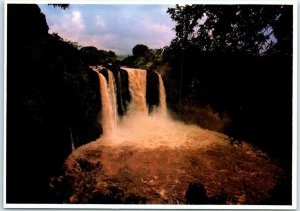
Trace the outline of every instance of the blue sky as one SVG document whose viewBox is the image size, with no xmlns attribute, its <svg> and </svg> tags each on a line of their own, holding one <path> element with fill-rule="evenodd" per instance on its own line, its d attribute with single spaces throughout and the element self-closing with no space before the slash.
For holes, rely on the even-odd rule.
<svg viewBox="0 0 300 211">
<path fill-rule="evenodd" d="M 168 7 L 174 7 L 174 5 L 124 5 L 117 4 L 113 5 L 72 4 L 68 9 L 64 10 L 51 6 L 39 4 L 40 8 L 45 15 L 51 33 L 55 32 L 64 39 L 76 42 L 81 46 L 94 46 L 100 49 L 107 50 L 111 50 L 119 54 L 131 54 L 133 47 L 137 44 L 144 44 L 151 48 L 160 48 L 169 45 L 170 41 L 176 36 L 174 30 L 175 24 L 166 12 Z"/>
</svg>

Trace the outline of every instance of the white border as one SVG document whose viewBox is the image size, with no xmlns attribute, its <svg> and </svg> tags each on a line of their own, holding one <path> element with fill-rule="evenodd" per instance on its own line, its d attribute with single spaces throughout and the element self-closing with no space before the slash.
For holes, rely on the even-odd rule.
<svg viewBox="0 0 300 211">
<path fill-rule="evenodd" d="M 6 192 L 7 194 L 6 187 L 6 140 L 6 134 L 7 130 L 6 129 L 7 105 L 7 60 L 7 5 L 8 4 L 4 3 L 4 18 L 3 16 L 4 24 L 4 49 L 4 69 L 3 87 L 3 92 L 4 90 L 3 97 L 4 95 L 3 102 L 3 107 L 4 111 L 3 116 L 3 126 L 4 124 L 3 133 L 3 151 L 4 149 L 3 156 L 3 201 L 4 206 L 5 208 L 6 200 Z"/>
<path fill-rule="evenodd" d="M 297 71 L 297 66 L 298 50 L 297 46 L 298 32 L 298 7 L 297 0 L 250 0 L 252 1 L 246 0 L 243 1 L 239 0 L 226 0 L 225 2 L 220 0 L 195 0 L 197 1 L 190 0 L 186 1 L 174 0 L 144 0 L 140 1 L 136 0 L 115 0 L 111 1 L 107 0 L 100 0 L 102 1 L 92 0 L 85 1 L 79 0 L 70 0 L 66 1 L 60 0 L 27 0 L 29 1 L 21 0 L 4 0 L 4 18 L 3 16 L 4 23 L 4 79 L 3 108 L 4 112 L 3 115 L 4 119 L 3 142 L 3 167 L 4 165 L 3 174 L 3 208 L 45 208 L 56 209 L 60 208 L 65 209 L 126 209 L 192 209 L 190 210 L 199 209 L 217 209 L 232 210 L 243 209 L 247 210 L 254 209 L 281 210 L 297 209 L 297 160 L 297 131 L 298 127 L 297 120 L 298 116 L 297 109 L 297 78 L 298 80 Z M 275 5 L 278 4 L 293 5 L 293 99 L 292 106 L 293 104 L 292 127 L 292 147 L 292 205 L 137 205 L 93 204 L 88 204 L 84 205 L 80 204 L 10 204 L 6 203 L 6 133 L 7 89 L 7 19 L 7 3 L 20 4 L 42 4 L 55 3 L 84 4 L 163 4 L 219 4 L 223 5 L 230 4 L 265 4 L 263 5 L 271 4 Z"/>
<path fill-rule="evenodd" d="M 197 210 L 201 209 L 234 210 L 238 210 L 242 209 L 249 210 L 259 209 L 276 210 L 283 210 L 296 209 L 295 207 L 288 205 L 155 205 L 148 204 L 142 205 L 128 205 L 123 204 L 119 205 L 113 204 L 5 204 L 4 208 L 47 208 L 78 209 L 100 209 L 98 208 L 105 209 L 147 209 L 145 210 L 154 209 L 184 209 Z"/>
<path fill-rule="evenodd" d="M 253 4 L 262 5 L 277 5 L 275 4 L 282 5 L 297 5 L 297 0 L 162 0 L 107 0 L 85 0 L 87 1 L 81 0 L 5 0 L 5 5 L 9 3 L 22 4 L 42 4 L 55 3 L 59 4 L 63 3 L 74 4 L 119 4 L 123 5 L 128 4 L 159 4 L 163 5 L 176 4 L 207 4 L 205 5 L 212 4 L 218 4 L 222 5 L 231 4 L 249 5 Z"/>
</svg>

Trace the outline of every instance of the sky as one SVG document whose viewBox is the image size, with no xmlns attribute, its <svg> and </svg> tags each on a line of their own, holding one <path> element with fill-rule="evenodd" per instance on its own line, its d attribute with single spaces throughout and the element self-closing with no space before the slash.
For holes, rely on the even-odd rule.
<svg viewBox="0 0 300 211">
<path fill-rule="evenodd" d="M 49 27 L 49 33 L 57 33 L 65 40 L 76 42 L 81 46 L 96 46 L 98 49 L 114 51 L 117 55 L 123 55 L 132 54 L 132 48 L 137 44 L 143 44 L 152 49 L 160 48 L 170 44 L 170 42 L 175 36 L 175 22 L 172 21 L 168 13 L 166 13 L 168 7 L 173 7 L 176 5 L 137 5 L 131 4 L 123 5 L 117 4 L 107 5 L 75 4 L 71 4 L 69 8 L 65 10 L 45 4 L 39 4 L 42 11 L 46 16 L 47 23 Z"/>
</svg>

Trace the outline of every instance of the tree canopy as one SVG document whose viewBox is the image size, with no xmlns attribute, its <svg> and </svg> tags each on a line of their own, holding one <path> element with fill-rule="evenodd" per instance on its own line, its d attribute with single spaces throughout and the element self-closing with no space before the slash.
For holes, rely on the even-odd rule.
<svg viewBox="0 0 300 211">
<path fill-rule="evenodd" d="M 147 46 L 143 44 L 138 44 L 133 47 L 132 51 L 133 55 L 129 56 L 123 60 L 122 60 L 121 64 L 126 66 L 133 67 L 149 69 L 156 69 L 157 67 L 162 65 L 163 51 L 163 49 L 151 49 Z"/>
<path fill-rule="evenodd" d="M 142 44 L 138 44 L 134 46 L 132 50 L 133 56 L 136 57 L 144 57 L 148 55 L 149 53 L 150 55 L 150 52 L 148 46 Z"/>
<path fill-rule="evenodd" d="M 55 8 L 58 7 L 64 10 L 69 8 L 70 5 L 68 4 L 48 4 L 51 5 Z"/>
<path fill-rule="evenodd" d="M 185 118 L 189 112 L 204 106 L 210 106 L 222 118 L 224 114 L 228 114 L 232 123 L 226 130 L 227 134 L 236 138 L 250 141 L 286 160 L 290 159 L 292 111 L 292 90 L 293 24 L 293 5 L 195 5 L 176 6 L 167 10 L 171 18 L 176 24 L 175 28 L 176 36 L 169 46 L 165 47 L 163 53 L 163 61 L 169 65 L 169 70 L 165 76 L 165 82 L 169 108 L 176 112 L 181 119 Z M 200 116 L 199 121 L 204 121 L 206 117 Z M 275 135 L 270 131 L 279 131 Z M 287 140 L 283 146 L 281 140 Z"/>
<path fill-rule="evenodd" d="M 175 8 L 169 8 L 167 12 L 169 13 L 171 17 L 177 24 L 175 29 L 177 37 L 173 40 L 173 44 L 179 44 L 186 48 L 189 45 L 194 45 L 203 51 L 240 52 L 255 55 L 280 54 L 291 55 L 292 25 L 292 6 L 284 5 L 195 5 L 188 5 L 182 7 L 177 4 Z"/>
<path fill-rule="evenodd" d="M 111 51 L 99 50 L 95 47 L 93 46 L 86 46 L 88 47 L 84 47 L 80 48 L 80 52 L 84 63 L 90 65 L 97 65 L 111 62 L 116 60 L 116 56 L 115 52 Z"/>
</svg>

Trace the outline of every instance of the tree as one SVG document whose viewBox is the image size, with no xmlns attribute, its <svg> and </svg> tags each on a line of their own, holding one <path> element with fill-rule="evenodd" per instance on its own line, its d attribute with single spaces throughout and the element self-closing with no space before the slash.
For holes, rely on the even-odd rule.
<svg viewBox="0 0 300 211">
<path fill-rule="evenodd" d="M 116 60 L 117 57 L 115 52 L 111 51 L 108 51 L 108 55 L 111 60 Z"/>
<path fill-rule="evenodd" d="M 164 49 L 163 60 L 170 65 L 171 69 L 169 75 L 177 84 L 178 90 L 178 97 L 197 93 L 197 99 L 202 102 L 213 103 L 217 106 L 222 105 L 221 107 L 232 107 L 232 105 L 224 105 L 224 96 L 228 99 L 232 99 L 233 105 L 241 102 L 236 103 L 237 96 L 234 95 L 234 87 L 239 86 L 244 86 L 249 83 L 242 75 L 241 70 L 243 68 L 243 74 L 248 75 L 254 78 L 262 78 L 262 67 L 266 64 L 260 61 L 250 69 L 251 61 L 259 59 L 253 57 L 274 56 L 280 56 L 282 64 L 277 66 L 285 66 L 290 67 L 292 52 L 292 25 L 292 5 L 191 5 L 181 6 L 177 5 L 167 10 L 173 20 L 177 23 L 175 28 L 176 36 L 172 41 L 170 45 Z M 190 90 L 194 81 L 200 81 L 200 86 L 195 90 Z M 290 58 L 285 59 L 281 56 L 287 56 Z M 273 67 L 271 64 L 267 67 Z M 219 90 L 218 87 L 224 87 Z"/>
<path fill-rule="evenodd" d="M 135 58 L 136 57 L 145 57 L 149 55 L 150 54 L 150 50 L 149 50 L 148 46 L 141 44 L 137 44 L 137 45 L 133 47 L 132 52 Z"/>
<path fill-rule="evenodd" d="M 69 8 L 70 5 L 68 4 L 49 4 L 47 5 L 51 5 L 55 8 L 58 7 L 64 10 Z"/>
<path fill-rule="evenodd" d="M 91 65 L 98 65 L 100 62 L 101 57 L 100 56 L 99 52 L 97 48 L 92 46 L 88 46 L 86 47 L 82 47 L 80 50 L 84 63 Z"/>
<path fill-rule="evenodd" d="M 177 5 L 167 10 L 175 24 L 176 37 L 172 40 L 171 44 L 164 49 L 163 58 L 170 66 L 170 70 L 166 76 L 166 91 L 168 95 L 168 104 L 176 113 L 184 112 L 184 106 L 197 108 L 197 106 L 210 105 L 221 117 L 224 113 L 228 114 L 232 122 L 226 133 L 231 136 L 249 141 L 263 148 L 278 158 L 290 162 L 291 158 L 292 135 L 292 87 L 293 69 L 292 65 L 293 49 L 293 5 L 191 5 L 181 6 Z M 283 146 L 281 140 L 287 140 Z M 271 131 L 278 131 L 275 136 Z"/>
<path fill-rule="evenodd" d="M 116 60 L 116 56 L 115 52 L 111 51 L 99 50 L 95 47 L 93 46 L 88 46 L 86 47 L 82 47 L 80 50 L 82 58 L 85 64 L 92 65 L 96 65 L 114 62 Z"/>
<path fill-rule="evenodd" d="M 177 4 L 175 8 L 169 8 L 167 12 L 171 15 L 171 17 L 177 24 L 175 29 L 177 36 L 174 41 L 179 43 L 185 47 L 189 45 L 196 45 L 203 51 L 237 52 L 241 52 L 254 55 L 260 55 L 269 54 L 272 49 L 278 53 L 291 55 L 290 47 L 292 42 L 292 6 L 286 5 L 197 5 L 187 5 L 182 7 Z"/>
</svg>

